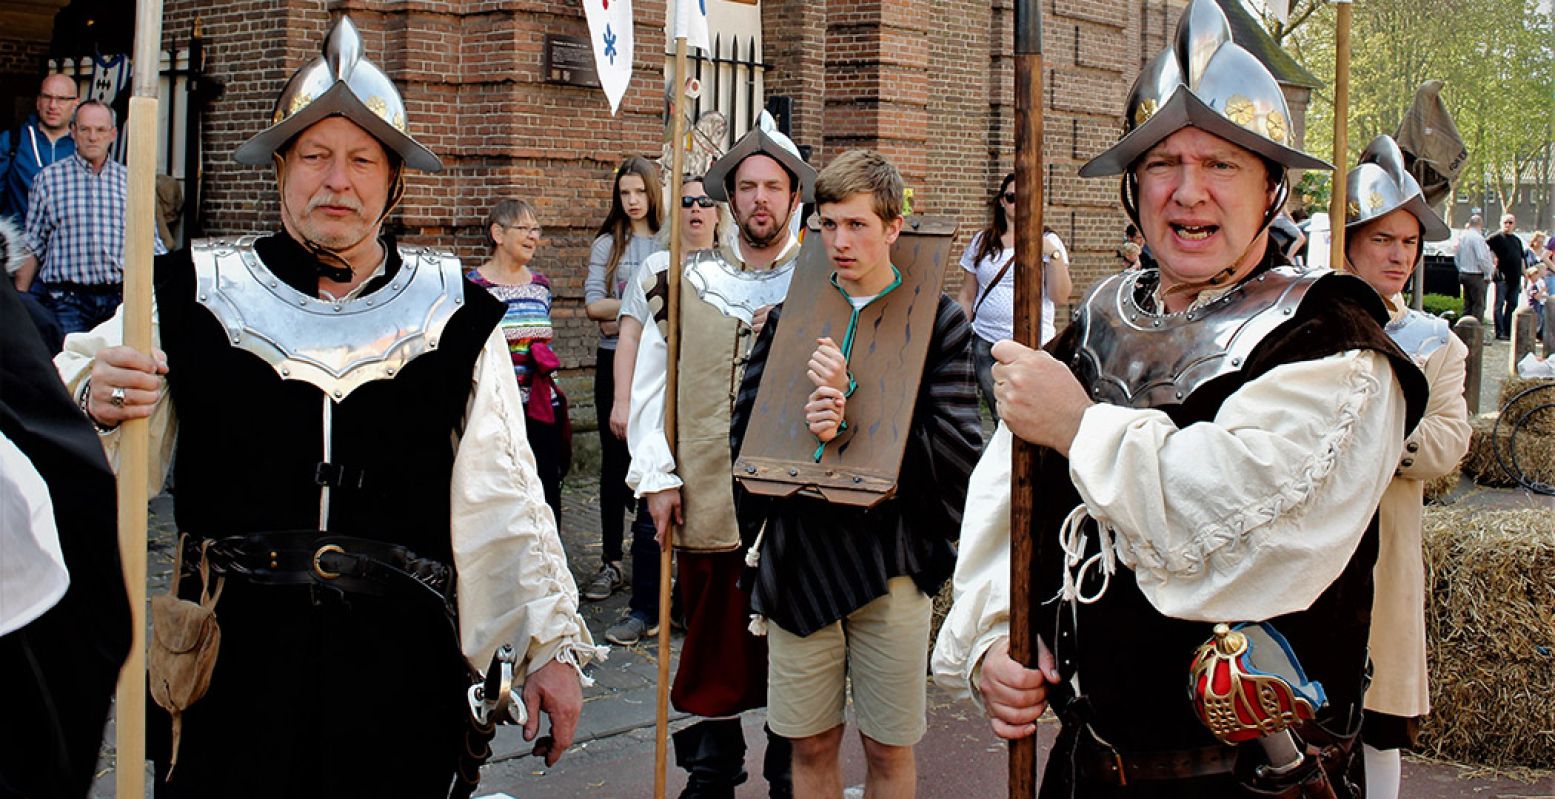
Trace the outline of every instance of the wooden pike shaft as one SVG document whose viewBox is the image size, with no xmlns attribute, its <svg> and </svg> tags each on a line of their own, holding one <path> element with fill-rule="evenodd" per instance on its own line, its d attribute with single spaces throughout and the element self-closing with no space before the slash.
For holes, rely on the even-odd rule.
<svg viewBox="0 0 1555 799">
<path fill-rule="evenodd" d="M 1015 17 L 1015 179 L 1014 336 L 1017 342 L 1036 349 L 1040 344 L 1044 268 L 1042 258 L 1044 189 L 1043 182 L 1043 140 L 1041 17 L 1036 0 L 1017 0 Z M 1016 437 L 1013 448 L 1010 520 L 1010 656 L 1027 667 L 1035 667 L 1037 650 L 1032 631 L 1030 584 L 1034 554 L 1031 536 L 1037 448 Z M 1009 743 L 1009 798 L 1034 799 L 1036 787 L 1036 735 Z"/>
<path fill-rule="evenodd" d="M 1344 268 L 1345 223 L 1347 202 L 1347 138 L 1349 97 L 1352 5 L 1350 0 L 1338 0 L 1335 45 L 1335 76 L 1333 158 L 1334 167 L 1330 209 L 1331 248 L 1330 268 L 1339 270 Z"/>
<path fill-rule="evenodd" d="M 120 674 L 116 698 L 116 796 L 122 799 L 139 799 L 145 795 L 145 765 L 146 661 L 145 616 L 147 585 L 147 497 L 149 449 L 149 432 L 145 419 L 123 422 L 119 447 L 118 524 L 121 561 L 131 609 L 132 645 Z M 133 59 L 133 89 L 128 118 L 128 185 L 123 270 L 124 344 L 142 352 L 151 352 L 152 261 L 154 253 L 154 178 L 156 167 L 158 96 L 162 0 L 138 0 Z"/>
<path fill-rule="evenodd" d="M 668 296 L 666 306 L 668 320 L 664 422 L 665 434 L 673 457 L 677 452 L 678 356 L 680 349 L 680 295 L 683 246 L 680 234 L 681 206 L 679 201 L 685 137 L 684 106 L 687 53 L 687 38 L 678 36 L 675 45 L 674 75 L 672 82 L 671 167 L 669 201 L 670 259 L 668 271 Z M 654 798 L 664 799 L 667 784 L 668 715 L 671 651 L 670 632 L 673 524 L 672 518 L 669 535 L 660 557 L 660 584 L 658 602 L 658 664 Z"/>
</svg>

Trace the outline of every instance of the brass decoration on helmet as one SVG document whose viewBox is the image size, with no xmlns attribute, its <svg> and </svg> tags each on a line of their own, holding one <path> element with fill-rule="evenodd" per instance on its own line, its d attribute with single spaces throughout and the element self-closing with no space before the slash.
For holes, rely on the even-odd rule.
<svg viewBox="0 0 1555 799">
<path fill-rule="evenodd" d="M 323 42 L 323 52 L 292 75 L 276 100 L 271 126 L 252 137 L 234 152 L 235 161 L 252 165 L 267 165 L 286 143 L 312 125 L 330 116 L 343 116 L 369 133 L 410 167 L 431 172 L 440 171 L 443 165 L 437 156 L 406 133 L 406 111 L 402 95 L 385 73 L 364 55 L 362 39 L 349 17 L 342 16 Z"/>
<path fill-rule="evenodd" d="M 1148 150 L 1183 127 L 1197 127 L 1287 168 L 1332 169 L 1329 164 L 1291 147 L 1290 115 L 1282 90 L 1268 69 L 1253 55 L 1233 41 L 1229 22 L 1215 0 L 1191 0 L 1180 19 L 1171 45 L 1148 62 L 1133 85 L 1124 111 L 1125 134 L 1117 143 L 1080 168 L 1083 178 L 1123 174 Z"/>
<path fill-rule="evenodd" d="M 1423 241 L 1440 241 L 1450 237 L 1450 229 L 1426 202 L 1421 187 L 1413 176 L 1405 169 L 1403 155 L 1397 143 L 1389 136 L 1381 135 L 1371 142 L 1361 156 L 1356 167 L 1347 173 L 1347 195 L 1353 199 L 1347 208 L 1346 227 L 1351 230 L 1399 209 L 1407 210 L 1420 221 Z"/>
<path fill-rule="evenodd" d="M 1158 109 L 1157 101 L 1153 99 L 1145 99 L 1138 107 L 1135 112 L 1134 117 L 1136 126 L 1141 125 L 1154 115 Z"/>
</svg>

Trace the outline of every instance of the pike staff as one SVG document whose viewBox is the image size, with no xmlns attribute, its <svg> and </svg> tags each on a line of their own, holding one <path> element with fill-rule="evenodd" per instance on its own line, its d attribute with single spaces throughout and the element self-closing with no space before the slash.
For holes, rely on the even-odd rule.
<svg viewBox="0 0 1555 799">
<path fill-rule="evenodd" d="M 1042 259 L 1043 221 L 1043 141 L 1041 12 L 1036 0 L 1017 0 L 1015 7 L 1015 187 L 1016 191 L 1014 269 L 1014 339 L 1033 350 L 1041 346 L 1040 336 L 1044 269 Z M 1035 479 L 1037 475 L 1037 447 L 1014 436 L 1012 453 L 1010 527 L 1010 657 L 1028 668 L 1036 668 L 1037 655 L 1030 614 L 1030 585 L 1034 552 L 1031 533 Z M 1036 734 L 1009 742 L 1009 796 L 1013 799 L 1033 799 L 1036 786 Z"/>
<path fill-rule="evenodd" d="M 148 419 L 125 420 L 119 445 L 118 524 L 122 566 L 131 609 L 132 635 L 130 652 L 120 672 L 115 709 L 117 750 L 116 795 L 122 799 L 138 799 L 145 795 L 146 642 L 145 621 L 147 582 L 147 512 L 146 493 L 149 452 Z M 148 355 L 152 350 L 151 322 L 152 264 L 154 252 L 154 178 L 156 165 L 159 65 L 162 0 L 138 0 L 133 59 L 133 96 L 129 99 L 126 225 L 123 268 L 124 344 Z"/>
<path fill-rule="evenodd" d="M 666 21 L 676 25 L 675 56 L 671 86 L 671 185 L 677 200 L 669 203 L 670 256 L 668 270 L 665 397 L 664 402 L 664 431 L 672 459 L 677 457 L 677 408 L 680 312 L 680 292 L 683 252 L 680 228 L 682 209 L 678 199 L 683 168 L 685 130 L 684 115 L 685 81 L 688 41 L 686 27 L 680 24 L 678 6 L 677 17 Z M 671 647 L 670 634 L 672 557 L 675 523 L 672 514 L 660 551 L 658 613 L 659 620 L 654 781 L 654 798 L 663 799 L 666 790 Z M 690 1 L 677 0 L 677 6 Z"/>
<path fill-rule="evenodd" d="M 1329 213 L 1331 236 L 1330 268 L 1338 270 L 1344 267 L 1345 224 L 1347 200 L 1346 187 L 1347 139 L 1350 67 L 1350 39 L 1352 12 L 1352 0 L 1334 0 L 1337 7 L 1335 46 L 1335 78 L 1333 156 L 1334 169 Z"/>
</svg>

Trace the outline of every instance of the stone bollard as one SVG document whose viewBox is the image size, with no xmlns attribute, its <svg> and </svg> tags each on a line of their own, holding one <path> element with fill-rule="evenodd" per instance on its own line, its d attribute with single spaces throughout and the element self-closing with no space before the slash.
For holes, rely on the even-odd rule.
<svg viewBox="0 0 1555 799">
<path fill-rule="evenodd" d="M 1508 376 L 1517 376 L 1517 365 L 1525 355 L 1537 349 L 1537 315 L 1531 307 L 1524 306 L 1515 310 L 1512 325 L 1512 342 L 1510 360 L 1508 366 Z"/>
<path fill-rule="evenodd" d="M 1480 389 L 1483 363 L 1484 341 L 1484 329 L 1479 320 L 1466 316 L 1454 323 L 1454 332 L 1467 346 L 1469 351 L 1466 362 L 1464 394 L 1470 416 L 1477 415 L 1480 411 Z"/>
</svg>

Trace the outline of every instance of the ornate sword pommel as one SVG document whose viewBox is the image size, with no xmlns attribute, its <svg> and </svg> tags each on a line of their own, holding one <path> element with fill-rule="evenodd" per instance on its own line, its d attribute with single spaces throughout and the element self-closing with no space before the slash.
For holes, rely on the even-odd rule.
<svg viewBox="0 0 1555 799">
<path fill-rule="evenodd" d="M 1298 722 L 1310 720 L 1327 701 L 1321 683 L 1308 680 L 1288 642 L 1272 626 L 1262 623 L 1231 626 L 1223 623 L 1215 625 L 1213 638 L 1198 648 L 1190 670 L 1189 694 L 1199 718 L 1221 742 L 1231 745 L 1282 732 Z"/>
</svg>

